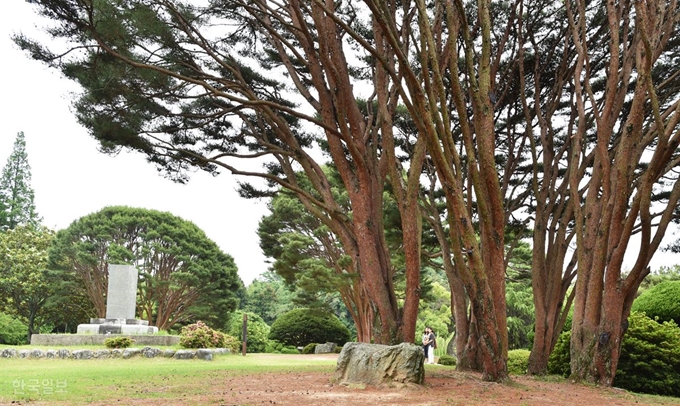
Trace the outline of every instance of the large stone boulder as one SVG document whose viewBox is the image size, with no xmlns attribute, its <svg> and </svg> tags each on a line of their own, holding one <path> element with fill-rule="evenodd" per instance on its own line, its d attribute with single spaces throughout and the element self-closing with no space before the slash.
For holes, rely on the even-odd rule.
<svg viewBox="0 0 680 406">
<path fill-rule="evenodd" d="M 361 343 L 346 343 L 343 348 L 338 358 L 335 378 L 339 384 L 362 384 L 379 386 L 386 385 L 390 386 L 397 385 L 423 384 L 424 378 L 424 354 L 421 346 L 405 343 L 393 346 Z"/>
</svg>

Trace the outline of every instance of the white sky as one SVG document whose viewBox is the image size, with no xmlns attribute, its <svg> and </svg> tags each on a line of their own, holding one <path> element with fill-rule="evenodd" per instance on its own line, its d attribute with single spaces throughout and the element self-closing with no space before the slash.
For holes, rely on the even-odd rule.
<svg viewBox="0 0 680 406">
<path fill-rule="evenodd" d="M 166 211 L 193 222 L 200 228 L 227 253 L 234 257 L 239 275 L 246 285 L 269 268 L 260 249 L 256 231 L 258 222 L 262 216 L 268 214 L 264 201 L 244 200 L 236 192 L 236 178 L 228 174 L 213 177 L 204 173 L 195 173 L 187 185 L 176 184 L 160 175 L 153 164 L 147 163 L 142 155 L 125 153 L 112 157 L 98 152 L 97 143 L 76 121 L 70 110 L 70 93 L 78 90 L 77 86 L 42 64 L 30 59 L 11 42 L 10 35 L 21 31 L 29 35 L 34 32 L 39 18 L 23 0 L 8 0 L 0 14 L 0 76 L 2 83 L 0 102 L 0 167 L 4 167 L 12 150 L 17 132 L 24 131 L 37 211 L 43 218 L 43 224 L 56 230 L 67 227 L 72 221 L 111 205 L 123 205 Z"/>
</svg>

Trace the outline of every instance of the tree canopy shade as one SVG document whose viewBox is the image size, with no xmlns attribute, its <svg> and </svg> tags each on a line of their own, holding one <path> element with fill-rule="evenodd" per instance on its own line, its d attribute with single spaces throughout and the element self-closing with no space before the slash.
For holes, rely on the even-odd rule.
<svg viewBox="0 0 680 406">
<path fill-rule="evenodd" d="M 50 255 L 51 265 L 65 273 L 76 275 L 96 311 L 98 317 L 105 317 L 109 262 L 135 265 L 141 274 L 138 285 L 138 314 L 160 329 L 165 330 L 180 322 L 204 320 L 214 325 L 225 323 L 229 312 L 233 311 L 237 304 L 237 294 L 243 287 L 232 257 L 226 254 L 196 226 L 192 223 L 166 212 L 117 206 L 108 207 L 74 221 L 69 227 L 57 233 Z"/>
<path fill-rule="evenodd" d="M 25 137 L 23 132 L 19 132 L 16 138 L 13 150 L 8 159 L 6 164 L 3 168 L 0 180 L 0 229 L 12 229 L 21 224 L 30 225 L 34 227 L 39 225 L 40 221 L 34 202 L 34 192 L 31 186 L 31 173 L 26 151 L 26 146 Z"/>
</svg>

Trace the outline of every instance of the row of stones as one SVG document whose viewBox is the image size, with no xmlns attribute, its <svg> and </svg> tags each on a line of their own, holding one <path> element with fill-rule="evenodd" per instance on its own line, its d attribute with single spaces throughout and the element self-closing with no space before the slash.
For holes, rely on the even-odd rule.
<svg viewBox="0 0 680 406">
<path fill-rule="evenodd" d="M 183 350 L 174 350 L 170 349 L 162 350 L 158 348 L 146 347 L 141 348 L 115 349 L 109 350 L 105 349 L 97 350 L 76 350 L 70 351 L 66 349 L 52 350 L 54 349 L 42 350 L 38 349 L 28 350 L 5 349 L 0 352 L 0 358 L 29 358 L 38 359 L 42 358 L 51 359 L 95 359 L 118 358 L 127 359 L 136 356 L 141 356 L 147 358 L 161 357 L 179 359 L 199 359 L 211 361 L 214 354 L 224 354 L 230 352 L 225 348 L 209 349 Z"/>
</svg>

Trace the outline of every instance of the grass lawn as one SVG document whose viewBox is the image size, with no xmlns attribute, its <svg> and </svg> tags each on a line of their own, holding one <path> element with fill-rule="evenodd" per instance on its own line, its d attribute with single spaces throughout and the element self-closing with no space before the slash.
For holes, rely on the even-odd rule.
<svg viewBox="0 0 680 406">
<path fill-rule="evenodd" d="M 0 381 L 0 404 L 8 404 L 14 401 L 36 401 L 82 403 L 113 401 L 122 397 L 128 399 L 173 398 L 205 392 L 216 376 L 224 377 L 280 371 L 284 372 L 307 371 L 333 371 L 336 363 L 334 359 L 317 359 L 313 357 L 290 357 L 267 354 L 250 354 L 245 357 L 238 355 L 216 355 L 212 361 L 136 357 L 128 359 L 73 360 L 49 359 L 0 359 L 0 370 L 3 377 Z"/>
<path fill-rule="evenodd" d="M 249 354 L 245 357 L 238 355 L 216 355 L 212 361 L 159 358 L 103 359 L 81 360 L 0 358 L 0 404 L 69 405 L 93 404 L 99 406 L 116 404 L 142 406 L 245 405 L 272 404 L 302 406 L 335 405 L 368 406 L 384 405 L 401 406 L 423 405 L 508 406 L 598 406 L 607 405 L 628 406 L 657 405 L 680 406 L 680 399 L 636 394 L 618 389 L 579 384 L 557 377 L 514 376 L 511 381 L 501 384 L 482 381 L 480 373 L 456 372 L 455 368 L 437 365 L 425 365 L 426 377 L 424 386 L 404 390 L 398 387 L 368 387 L 364 385 L 337 385 L 332 379 L 338 355 L 312 355 Z"/>
</svg>

